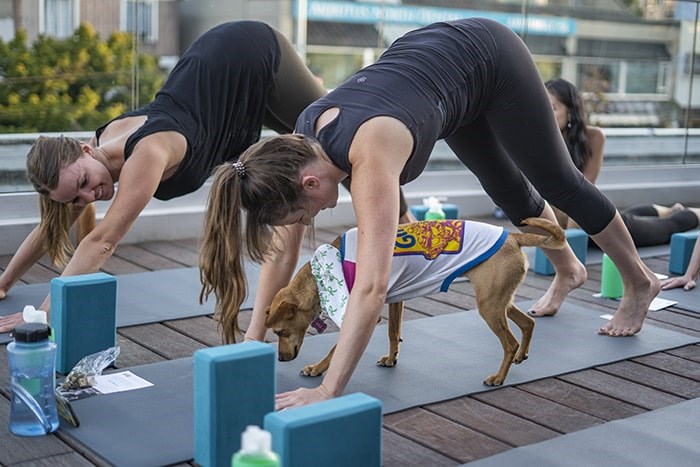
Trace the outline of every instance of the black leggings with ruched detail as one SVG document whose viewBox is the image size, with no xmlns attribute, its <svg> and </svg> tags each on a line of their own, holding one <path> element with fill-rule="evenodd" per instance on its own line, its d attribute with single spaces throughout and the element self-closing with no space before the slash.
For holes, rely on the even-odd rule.
<svg viewBox="0 0 700 467">
<path fill-rule="evenodd" d="M 462 162 L 477 176 L 485 190 L 495 203 L 500 206 L 515 225 L 521 225 L 524 218 L 540 216 L 544 206 L 544 199 L 571 217 L 589 234 L 597 234 L 611 222 L 616 212 L 614 205 L 592 184 L 588 182 L 573 164 L 556 122 L 546 90 L 529 52 L 522 40 L 506 27 L 494 24 L 488 28 L 496 45 L 495 68 L 491 95 L 486 97 L 486 108 L 476 119 L 457 129 L 446 141 Z"/>
</svg>

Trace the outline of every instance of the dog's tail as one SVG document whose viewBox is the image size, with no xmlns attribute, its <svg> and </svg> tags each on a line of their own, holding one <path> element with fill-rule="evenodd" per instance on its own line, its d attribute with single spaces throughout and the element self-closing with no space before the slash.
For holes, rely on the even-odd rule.
<svg viewBox="0 0 700 467">
<path fill-rule="evenodd" d="M 510 233 L 513 235 L 520 246 L 535 246 L 553 249 L 560 249 L 564 247 L 566 243 L 566 236 L 564 230 L 557 224 L 546 219 L 533 217 L 523 220 L 524 224 L 542 229 L 550 234 L 546 235 L 531 233 Z"/>
</svg>

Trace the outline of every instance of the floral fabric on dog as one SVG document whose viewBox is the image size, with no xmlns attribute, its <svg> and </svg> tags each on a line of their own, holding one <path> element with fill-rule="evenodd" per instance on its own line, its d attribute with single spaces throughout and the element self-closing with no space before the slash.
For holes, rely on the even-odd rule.
<svg viewBox="0 0 700 467">
<path fill-rule="evenodd" d="M 327 314 L 339 328 L 341 326 L 349 298 L 349 291 L 344 277 L 340 251 L 331 245 L 325 244 L 317 248 L 310 261 L 312 274 L 316 281 L 319 295 L 322 314 Z"/>
</svg>

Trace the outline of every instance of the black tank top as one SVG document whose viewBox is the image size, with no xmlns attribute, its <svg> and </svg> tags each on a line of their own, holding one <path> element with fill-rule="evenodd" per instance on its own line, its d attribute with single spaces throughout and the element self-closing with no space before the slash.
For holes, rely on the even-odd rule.
<svg viewBox="0 0 700 467">
<path fill-rule="evenodd" d="M 166 200 L 192 192 L 201 187 L 216 166 L 224 162 L 236 160 L 243 151 L 259 140 L 266 107 L 266 99 L 280 62 L 280 50 L 274 31 L 264 23 L 251 21 L 223 23 L 208 31 L 193 43 L 183 55 L 152 102 L 139 109 L 125 113 L 117 118 L 146 115 L 149 119 L 129 137 L 124 148 L 125 159 L 129 157 L 138 141 L 151 134 L 166 131 L 174 131 L 182 134 L 187 140 L 187 151 L 174 175 L 161 182 L 154 196 L 159 199 Z M 108 123 L 96 131 L 97 141 Z"/>
<path fill-rule="evenodd" d="M 495 43 L 488 29 L 489 19 L 467 19 L 458 21 L 438 23 L 408 33 L 395 41 L 377 62 L 363 69 L 326 96 L 306 108 L 297 121 L 296 132 L 317 138 L 335 165 L 350 175 L 352 171 L 348 158 L 349 147 L 357 130 L 366 120 L 379 116 L 391 116 L 404 123 L 413 136 L 414 142 L 412 153 L 400 177 L 400 183 L 404 184 L 416 178 L 424 169 L 436 140 L 448 136 L 461 126 L 470 122 L 483 111 L 493 88 L 495 69 Z M 314 131 L 317 118 L 326 110 L 334 107 L 339 109 L 339 115 L 316 135 Z"/>
</svg>

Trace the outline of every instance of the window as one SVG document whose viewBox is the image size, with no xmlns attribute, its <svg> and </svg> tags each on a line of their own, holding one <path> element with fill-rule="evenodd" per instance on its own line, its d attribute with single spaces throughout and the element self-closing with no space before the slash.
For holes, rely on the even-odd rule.
<svg viewBox="0 0 700 467">
<path fill-rule="evenodd" d="M 156 42 L 158 37 L 158 0 L 125 0 L 125 8 L 122 9 L 123 13 L 122 29 L 136 34 L 140 40 L 147 42 Z"/>
<path fill-rule="evenodd" d="M 40 24 L 40 32 L 47 35 L 59 38 L 66 38 L 72 35 L 74 31 L 78 26 L 79 20 L 79 0 L 44 0 L 42 4 L 43 8 Z"/>
</svg>

